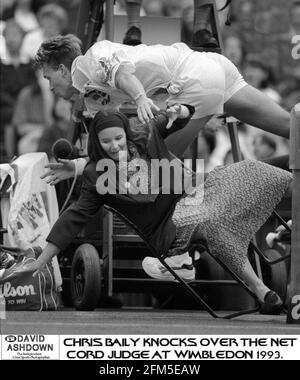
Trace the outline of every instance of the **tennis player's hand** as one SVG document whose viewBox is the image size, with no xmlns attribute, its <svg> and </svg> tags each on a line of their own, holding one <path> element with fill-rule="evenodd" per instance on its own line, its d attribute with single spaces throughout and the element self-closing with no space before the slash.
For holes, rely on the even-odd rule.
<svg viewBox="0 0 300 380">
<path fill-rule="evenodd" d="M 58 159 L 58 163 L 50 163 L 46 165 L 45 164 L 45 168 L 49 168 L 51 170 L 49 170 L 39 178 L 43 179 L 46 179 L 47 184 L 50 184 L 51 186 L 55 185 L 64 180 L 72 178 L 75 176 L 75 165 L 74 161 L 65 159 Z"/>
<path fill-rule="evenodd" d="M 153 111 L 156 112 L 160 111 L 159 107 L 154 104 L 152 100 L 145 95 L 140 95 L 136 100 L 138 119 L 139 117 L 140 122 L 145 123 L 147 122 L 154 117 Z"/>
</svg>

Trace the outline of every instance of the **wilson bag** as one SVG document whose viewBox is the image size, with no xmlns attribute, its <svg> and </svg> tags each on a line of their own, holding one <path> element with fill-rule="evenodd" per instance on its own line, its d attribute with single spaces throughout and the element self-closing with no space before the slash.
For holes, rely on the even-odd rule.
<svg viewBox="0 0 300 380">
<path fill-rule="evenodd" d="M 22 257 L 3 271 L 0 280 L 0 296 L 4 297 L 6 306 L 6 310 L 57 310 L 58 299 L 53 274 L 53 269 L 51 264 L 47 264 L 41 272 L 37 276 L 33 277 L 31 272 L 19 272 L 23 266 L 28 264 L 36 260 L 37 251 L 41 251 L 40 249 L 34 248 L 30 254 L 27 250 L 26 255 Z M 0 254 L 6 253 L 3 251 L 8 251 L 2 247 L 0 250 Z"/>
</svg>

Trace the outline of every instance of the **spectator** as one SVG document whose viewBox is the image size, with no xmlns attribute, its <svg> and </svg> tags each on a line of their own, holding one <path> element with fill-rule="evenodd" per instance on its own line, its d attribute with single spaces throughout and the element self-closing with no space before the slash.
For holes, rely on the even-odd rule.
<svg viewBox="0 0 300 380">
<path fill-rule="evenodd" d="M 13 19 L 14 12 L 15 0 L 1 0 L 0 12 L 0 16 L 1 20 L 6 21 L 11 19 L 12 17 Z"/>
<path fill-rule="evenodd" d="M 15 2 L 14 13 L 14 17 L 15 21 L 19 23 L 19 24 L 23 29 L 26 33 L 35 29 L 38 27 L 38 22 L 32 6 L 34 1 L 30 0 L 16 0 Z"/>
<path fill-rule="evenodd" d="M 144 6 L 146 14 L 150 16 L 162 16 L 163 10 L 163 5 L 161 0 L 153 0 L 151 1 L 144 1 Z"/>
<path fill-rule="evenodd" d="M 238 36 L 233 35 L 229 35 L 225 38 L 224 43 L 224 55 L 230 60 L 237 66 L 239 70 L 242 70 L 245 57 L 245 51 L 243 47 L 242 42 Z"/>
<path fill-rule="evenodd" d="M 25 37 L 21 50 L 23 55 L 28 59 L 33 59 L 41 43 L 48 38 L 63 34 L 68 30 L 68 18 L 66 10 L 59 5 L 50 3 L 39 8 L 37 15 L 40 26 L 38 29 L 28 33 Z M 40 80 L 40 86 L 43 94 L 45 110 L 44 110 L 48 126 L 53 122 L 52 118 L 53 102 L 53 96 L 49 89 L 49 86 L 46 80 Z"/>
<path fill-rule="evenodd" d="M 277 146 L 276 142 L 270 135 L 264 134 L 260 134 L 256 136 L 255 137 L 253 141 L 254 154 L 256 159 L 259 160 L 264 160 L 268 159 L 273 158 L 276 152 Z"/>
<path fill-rule="evenodd" d="M 211 171 L 215 166 L 214 162 L 211 158 L 213 152 L 216 147 L 216 139 L 215 132 L 208 129 L 206 129 L 201 131 L 198 135 L 197 142 L 197 158 L 199 159 L 203 159 L 204 161 L 204 171 L 207 172 Z M 192 152 L 193 150 L 193 146 L 191 145 L 186 151 L 184 155 L 184 158 L 192 158 L 193 156 Z"/>
<path fill-rule="evenodd" d="M 43 132 L 38 145 L 38 151 L 47 153 L 49 160 L 53 160 L 52 153 L 52 146 L 58 139 L 63 138 L 67 138 L 67 132 L 70 126 L 71 112 L 71 102 L 67 101 L 62 98 L 58 98 L 54 104 L 54 122 L 51 126 L 46 128 Z"/>
<path fill-rule="evenodd" d="M 0 57 L 4 57 L 6 49 L 5 44 L 5 39 L 3 35 L 3 31 L 5 27 L 5 21 L 9 19 L 13 18 L 13 11 L 12 11 L 14 0 L 1 0 L 0 13 Z"/>
<path fill-rule="evenodd" d="M 283 77 L 279 82 L 277 86 L 278 91 L 282 97 L 282 101 L 284 105 L 285 103 L 286 97 L 291 93 L 295 91 L 298 91 L 300 87 L 300 80 L 296 78 L 290 72 L 290 74 Z"/>
<path fill-rule="evenodd" d="M 39 23 L 40 27 L 33 31 L 28 33 L 25 37 L 22 47 L 22 53 L 30 59 L 33 59 L 39 47 L 43 41 L 49 38 L 59 35 L 63 34 L 67 31 L 68 27 L 68 18 L 67 13 L 64 8 L 56 4 L 49 4 L 42 7 L 38 10 L 37 16 Z"/>
<path fill-rule="evenodd" d="M 45 116 L 45 107 L 43 95 L 38 79 L 34 84 L 25 87 L 20 93 L 17 100 L 12 122 L 13 125 L 17 133 L 18 139 L 18 148 L 17 150 L 18 154 L 23 154 L 37 151 L 39 140 L 46 126 L 47 120 Z"/>
<path fill-rule="evenodd" d="M 285 77 L 292 76 L 295 80 L 300 80 L 299 60 L 294 58 L 294 54 L 299 52 L 299 41 L 300 29 L 300 1 L 289 2 L 290 4 L 288 11 L 289 19 L 288 17 L 289 24 L 286 33 L 282 33 L 278 35 L 276 39 L 276 43 L 278 51 L 278 64 L 279 70 L 281 77 Z M 294 48 L 296 50 L 294 53 Z"/>
<path fill-rule="evenodd" d="M 20 51 L 24 36 L 24 32 L 20 26 L 13 20 L 7 20 L 4 33 L 6 48 L 5 56 L 2 56 L 0 60 L 1 83 L 0 90 L 0 110 L 1 114 L 0 131 L 0 144 L 3 143 L 4 137 L 5 136 L 6 155 L 10 156 L 14 154 L 14 136 L 10 124 L 13 114 L 16 99 L 20 91 L 27 85 L 34 83 L 35 79 L 34 72 L 31 66 L 31 64 L 22 57 Z"/>
<path fill-rule="evenodd" d="M 291 92 L 287 93 L 285 97 L 283 99 L 283 106 L 286 110 L 290 112 L 294 106 L 296 104 L 300 102 L 300 87 L 299 85 L 298 89 L 292 90 Z"/>
<path fill-rule="evenodd" d="M 48 0 L 48 4 L 51 1 L 51 3 L 55 3 L 59 5 L 65 9 L 68 15 L 69 22 L 68 25 L 68 32 L 72 33 L 76 33 L 77 27 L 77 20 L 79 15 L 79 11 L 81 0 Z"/>
<path fill-rule="evenodd" d="M 164 16 L 171 17 L 180 17 L 182 16 L 182 12 L 185 4 L 182 4 L 185 2 L 181 0 L 168 1 L 164 0 L 162 2 L 163 6 L 162 8 L 163 14 Z"/>
<path fill-rule="evenodd" d="M 0 21 L 0 58 L 6 56 L 6 47 L 5 38 L 3 34 L 5 27 L 5 21 L 4 23 L 1 19 Z"/>
<path fill-rule="evenodd" d="M 193 33 L 194 10 L 193 6 L 191 5 L 183 9 L 181 23 L 181 41 L 185 43 L 189 46 L 191 47 L 192 43 Z"/>
<path fill-rule="evenodd" d="M 274 88 L 276 82 L 274 74 L 272 70 L 264 63 L 260 59 L 256 58 L 252 58 L 245 62 L 244 69 L 244 76 L 246 81 L 253 86 L 257 88 L 274 101 L 281 104 L 282 103 L 282 99 L 280 95 Z M 267 145 L 271 144 L 270 148 L 272 152 L 272 142 L 275 142 L 276 147 L 273 153 L 281 155 L 288 154 L 289 152 L 286 144 L 284 140 L 278 136 L 274 136 L 270 134 L 265 133 L 266 140 L 261 141 L 260 137 L 258 137 L 258 141 L 251 146 L 255 149 L 257 149 L 257 153 L 260 158 L 261 156 L 260 150 L 266 151 Z M 256 140 L 257 130 L 248 128 L 247 132 L 250 141 Z M 267 140 L 270 140 L 270 143 L 267 143 Z M 253 152 L 254 156 L 256 157 L 254 150 Z"/>
<path fill-rule="evenodd" d="M 291 38 L 292 37 L 295 35 L 300 35 L 300 1 L 294 1 L 290 6 L 289 11 L 290 29 L 289 33 Z"/>
<path fill-rule="evenodd" d="M 278 92 L 272 87 L 276 84 L 276 80 L 273 72 L 271 68 L 264 63 L 258 58 L 257 57 L 246 60 L 244 67 L 244 76 L 246 81 L 251 85 L 256 88 L 260 90 L 268 96 L 274 101 L 278 103 L 281 103 L 281 98 Z"/>
</svg>

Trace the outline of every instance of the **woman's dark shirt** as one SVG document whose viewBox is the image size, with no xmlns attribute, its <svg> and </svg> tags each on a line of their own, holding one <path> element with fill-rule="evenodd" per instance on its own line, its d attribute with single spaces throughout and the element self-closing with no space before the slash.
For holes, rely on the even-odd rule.
<svg viewBox="0 0 300 380">
<path fill-rule="evenodd" d="M 95 171 L 97 163 L 91 161 L 86 167 L 83 176 L 83 183 L 80 197 L 78 201 L 66 210 L 55 224 L 46 240 L 53 243 L 62 250 L 72 241 L 83 228 L 89 218 L 95 216 L 101 206 L 105 205 L 111 208 L 130 224 L 154 251 L 164 255 L 167 252 L 172 242 L 175 238 L 175 227 L 172 222 L 171 217 L 177 201 L 182 197 L 184 193 L 178 194 L 172 194 L 172 184 L 171 187 L 171 194 L 159 194 L 149 200 L 148 201 L 147 196 L 141 197 L 128 194 L 110 194 L 100 195 L 97 191 L 96 186 L 98 178 L 103 173 Z M 179 120 L 170 130 L 166 130 L 167 118 L 165 115 L 159 115 L 152 123 L 150 127 L 150 137 L 147 151 L 150 157 L 159 159 L 166 158 L 169 160 L 173 159 L 166 148 L 162 136 L 164 137 L 186 124 L 188 120 Z"/>
</svg>

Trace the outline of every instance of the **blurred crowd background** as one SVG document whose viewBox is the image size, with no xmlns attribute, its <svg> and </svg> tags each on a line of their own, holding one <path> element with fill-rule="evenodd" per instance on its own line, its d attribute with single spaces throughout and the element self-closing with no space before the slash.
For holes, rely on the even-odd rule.
<svg viewBox="0 0 300 380">
<path fill-rule="evenodd" d="M 41 73 L 33 70 L 31 61 L 41 43 L 46 39 L 55 35 L 75 32 L 79 0 L 1 0 L 0 21 L 0 162 L 7 162 L 15 156 L 29 152 L 40 151 L 46 152 L 51 160 L 51 147 L 56 140 L 67 136 L 70 126 L 71 104 L 63 99 L 56 99 L 49 90 L 48 82 L 43 79 Z M 293 36 L 300 35 L 300 2 L 289 0 L 234 0 L 229 13 L 227 9 L 219 13 L 224 53 L 239 69 L 248 83 L 258 88 L 289 111 L 300 99 L 300 60 L 292 58 L 292 50 L 295 45 L 292 41 Z M 216 165 L 232 163 L 231 149 L 227 130 L 221 119 L 214 117 L 198 138 L 198 158 L 205 158 L 205 169 L 210 172 Z M 289 153 L 288 141 L 260 131 L 250 126 L 240 124 L 239 133 L 243 158 L 265 159 Z M 144 0 L 141 15 L 181 18 L 181 40 L 191 45 L 193 18 L 193 0 Z M 115 14 L 126 14 L 124 0 L 115 3 Z M 219 9 L 224 5 L 225 0 L 216 0 Z M 232 21 L 228 27 L 228 19 Z"/>
</svg>

